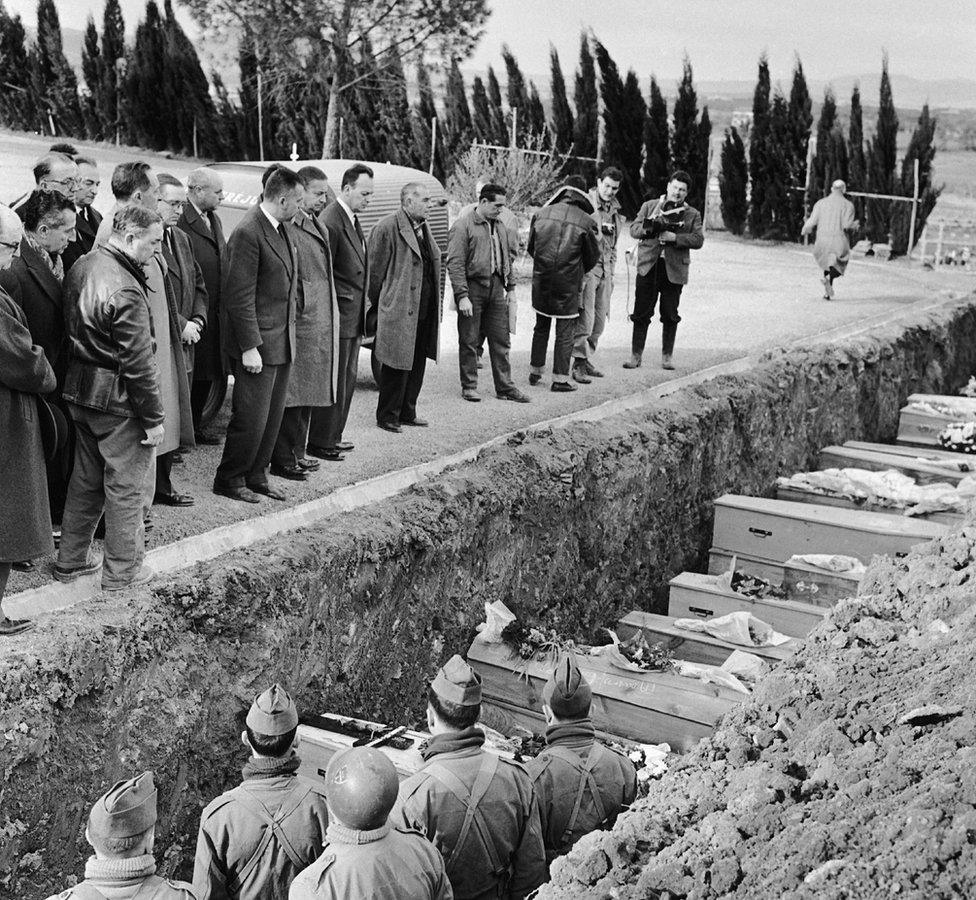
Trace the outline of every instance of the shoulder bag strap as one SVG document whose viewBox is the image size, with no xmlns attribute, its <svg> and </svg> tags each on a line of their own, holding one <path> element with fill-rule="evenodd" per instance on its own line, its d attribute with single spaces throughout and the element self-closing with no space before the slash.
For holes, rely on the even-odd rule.
<svg viewBox="0 0 976 900">
<path fill-rule="evenodd" d="M 585 761 L 581 760 L 579 756 L 567 748 L 558 746 L 549 748 L 550 753 L 573 766 L 579 776 L 577 791 L 573 809 L 562 836 L 564 845 L 570 840 L 574 831 L 580 814 L 582 803 L 587 787 L 589 787 L 600 824 L 607 819 L 605 808 L 593 770 L 602 755 L 603 749 L 599 742 L 594 742 Z"/>
</svg>

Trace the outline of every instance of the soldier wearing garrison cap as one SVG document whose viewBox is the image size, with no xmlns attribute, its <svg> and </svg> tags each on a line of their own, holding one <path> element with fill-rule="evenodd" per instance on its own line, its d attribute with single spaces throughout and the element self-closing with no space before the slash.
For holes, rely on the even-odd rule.
<svg viewBox="0 0 976 900">
<path fill-rule="evenodd" d="M 328 822 L 327 804 L 323 789 L 297 774 L 299 759 L 294 749 L 299 713 L 285 689 L 276 684 L 254 699 L 246 718 L 242 740 L 252 754 L 243 770 L 243 783 L 212 801 L 202 813 L 194 867 L 193 886 L 199 900 L 285 900 L 292 880 L 321 854 Z"/>
<path fill-rule="evenodd" d="M 450 900 L 453 895 L 440 852 L 419 832 L 391 827 L 388 816 L 397 798 L 398 778 L 392 761 L 379 750 L 367 747 L 354 747 L 336 754 L 329 763 L 325 776 L 330 818 L 325 848 L 319 859 L 297 876 L 290 889 L 289 900 L 353 900 L 357 898 L 380 900 Z"/>
<path fill-rule="evenodd" d="M 141 900 L 196 900 L 191 885 L 184 882 L 167 880 L 155 874 L 156 864 L 152 854 L 157 816 L 157 793 L 151 771 L 137 777 L 117 783 L 97 801 L 90 813 L 85 835 L 94 852 L 87 862 L 84 881 L 48 900 L 127 900 L 132 897 Z"/>
<path fill-rule="evenodd" d="M 608 828 L 613 825 L 620 811 L 633 802 L 636 792 L 636 771 L 630 760 L 624 755 L 603 745 L 596 739 L 594 728 L 589 718 L 592 691 L 570 654 L 561 659 L 543 689 L 543 710 L 547 721 L 546 750 L 527 764 L 538 798 L 547 863 L 568 851 L 580 837 L 599 828 Z"/>
<path fill-rule="evenodd" d="M 432 737 L 421 751 L 426 766 L 403 782 L 391 822 L 422 831 L 442 854 L 455 897 L 464 900 L 475 898 L 524 898 L 547 878 L 537 799 L 524 767 L 484 750 L 484 733 L 474 726 L 480 714 L 481 680 L 465 661 L 455 654 L 436 675 L 428 694 L 427 721 Z"/>
</svg>

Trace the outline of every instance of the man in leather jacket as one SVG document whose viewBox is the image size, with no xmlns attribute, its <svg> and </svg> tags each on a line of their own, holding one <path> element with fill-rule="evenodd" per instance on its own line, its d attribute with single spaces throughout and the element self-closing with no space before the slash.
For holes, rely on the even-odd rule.
<svg viewBox="0 0 976 900">
<path fill-rule="evenodd" d="M 77 428 L 76 456 L 62 523 L 62 537 L 54 575 L 63 582 L 96 572 L 102 566 L 102 590 L 118 590 L 150 580 L 153 571 L 144 565 L 143 511 L 147 479 L 153 469 L 156 447 L 162 439 L 164 415 L 153 346 L 154 340 L 143 267 L 160 251 L 164 229 L 158 213 L 138 206 L 126 206 L 115 212 L 109 242 L 75 263 L 63 286 L 69 360 L 62 394 Z M 104 564 L 91 557 L 91 541 L 103 510 L 105 518 Z"/>
</svg>

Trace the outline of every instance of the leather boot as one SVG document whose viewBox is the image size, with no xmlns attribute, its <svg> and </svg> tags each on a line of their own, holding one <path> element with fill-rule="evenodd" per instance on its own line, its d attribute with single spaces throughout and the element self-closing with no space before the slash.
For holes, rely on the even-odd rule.
<svg viewBox="0 0 976 900">
<path fill-rule="evenodd" d="M 624 369 L 635 369 L 641 367 L 642 361 L 642 355 L 638 353 L 632 353 L 630 359 L 623 364 Z"/>
</svg>

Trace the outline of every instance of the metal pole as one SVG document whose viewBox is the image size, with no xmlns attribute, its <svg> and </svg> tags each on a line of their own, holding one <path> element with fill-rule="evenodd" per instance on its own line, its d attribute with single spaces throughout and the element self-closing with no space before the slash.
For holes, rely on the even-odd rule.
<svg viewBox="0 0 976 900">
<path fill-rule="evenodd" d="M 944 232 L 944 222 L 940 222 L 936 246 L 936 250 L 935 265 L 942 265 L 942 251 Z"/>
<path fill-rule="evenodd" d="M 339 158 L 342 158 L 343 154 L 344 138 L 344 117 L 339 117 L 339 137 L 338 146 Z"/>
<path fill-rule="evenodd" d="M 433 175 L 436 153 L 437 127 L 437 118 L 435 115 L 431 120 L 431 142 L 430 155 L 429 174 Z"/>
<path fill-rule="evenodd" d="M 914 185 L 909 234 L 909 241 L 907 251 L 908 258 L 911 259 L 914 247 L 914 241 L 919 195 L 919 158 L 914 159 Z"/>
<path fill-rule="evenodd" d="M 702 229 L 703 233 L 707 231 L 708 223 L 707 211 L 709 203 L 711 166 L 713 157 L 713 147 L 710 141 L 706 165 L 705 180 L 705 189 L 702 213 Z"/>
<path fill-rule="evenodd" d="M 196 116 L 194 116 L 192 137 L 193 141 L 193 155 L 195 158 L 199 157 L 198 146 L 198 125 Z"/>
<path fill-rule="evenodd" d="M 257 75 L 257 102 L 259 141 L 259 160 L 263 162 L 265 160 L 263 127 L 263 80 L 260 59 L 258 56 L 256 73 Z M 255 47 L 257 56 L 257 44 Z"/>
<path fill-rule="evenodd" d="M 808 144 L 806 163 L 806 176 L 803 191 L 803 216 L 804 220 L 808 217 L 810 209 L 809 195 L 811 183 L 812 167 L 817 145 L 816 135 L 811 135 Z M 809 235 L 804 235 L 803 240 L 804 245 L 809 243 Z"/>
<path fill-rule="evenodd" d="M 927 237 L 928 225 L 926 224 L 923 229 L 920 239 L 920 262 L 924 265 L 926 257 Z"/>
<path fill-rule="evenodd" d="M 517 148 L 517 133 L 518 111 L 518 107 L 512 107 L 512 122 L 511 145 L 512 148 Z"/>
</svg>

